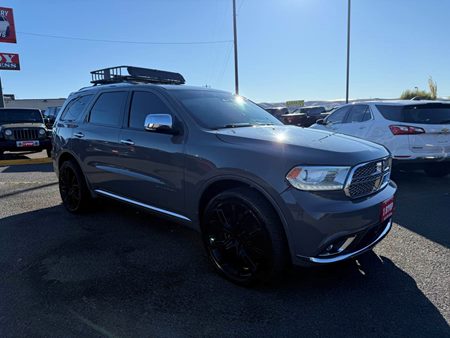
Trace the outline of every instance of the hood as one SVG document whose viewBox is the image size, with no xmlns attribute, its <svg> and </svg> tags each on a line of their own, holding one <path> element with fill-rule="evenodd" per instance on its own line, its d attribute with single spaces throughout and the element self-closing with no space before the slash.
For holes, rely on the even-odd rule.
<svg viewBox="0 0 450 338">
<path fill-rule="evenodd" d="M 262 151 L 268 153 L 272 150 L 273 151 L 271 160 L 277 160 L 272 156 L 277 156 L 281 152 L 285 155 L 289 153 L 293 156 L 302 158 L 302 163 L 317 164 L 351 165 L 380 158 L 390 155 L 386 148 L 378 144 L 349 136 L 341 134 L 332 133 L 325 131 L 293 126 L 284 125 L 282 126 L 248 127 L 225 129 L 215 131 L 217 137 L 224 142 L 236 144 L 243 146 L 247 145 L 253 149 L 257 150 L 258 148 Z"/>
<path fill-rule="evenodd" d="M 44 128 L 45 130 L 45 125 L 42 123 L 37 123 L 24 122 L 20 122 L 16 123 L 0 124 L 0 128 L 2 129 L 6 129 L 11 128 L 11 129 L 18 128 Z"/>
</svg>

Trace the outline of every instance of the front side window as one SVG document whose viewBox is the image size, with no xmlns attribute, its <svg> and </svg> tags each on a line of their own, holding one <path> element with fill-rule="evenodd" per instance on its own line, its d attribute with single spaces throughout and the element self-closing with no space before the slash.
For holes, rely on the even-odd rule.
<svg viewBox="0 0 450 338">
<path fill-rule="evenodd" d="M 257 125 L 282 125 L 282 123 L 268 112 L 252 102 L 242 97 L 225 92 L 209 90 L 172 90 L 172 95 L 176 97 L 192 117 L 203 127 L 210 129 L 216 129 L 234 127 L 245 127 Z"/>
<path fill-rule="evenodd" d="M 90 115 L 89 122 L 94 124 L 98 124 L 102 125 L 119 127 L 122 123 L 122 114 L 127 97 L 128 92 L 109 92 L 101 94 L 95 103 L 91 110 Z"/>
<path fill-rule="evenodd" d="M 156 94 L 148 92 L 140 92 L 136 91 L 133 95 L 130 111 L 129 122 L 129 127 L 137 129 L 144 129 L 144 123 L 145 119 L 148 114 L 170 114 L 170 110 L 167 106 Z"/>
<path fill-rule="evenodd" d="M 81 115 L 90 101 L 94 95 L 87 95 L 76 98 L 70 102 L 68 104 L 66 108 L 62 114 L 61 119 L 63 121 L 71 122 L 77 120 Z M 49 116 L 56 116 L 60 108 L 54 109 L 54 114 L 52 109 L 49 112 Z"/>
<path fill-rule="evenodd" d="M 338 123 L 343 123 L 344 120 L 348 112 L 351 108 L 351 106 L 346 106 L 338 109 L 330 115 L 329 116 L 326 120 L 327 123 L 333 123 L 331 124 Z"/>
</svg>

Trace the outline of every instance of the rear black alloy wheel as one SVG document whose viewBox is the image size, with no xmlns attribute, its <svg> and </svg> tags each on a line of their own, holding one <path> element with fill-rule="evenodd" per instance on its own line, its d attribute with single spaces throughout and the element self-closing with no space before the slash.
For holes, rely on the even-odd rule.
<svg viewBox="0 0 450 338">
<path fill-rule="evenodd" d="M 286 250 L 278 219 L 271 207 L 262 197 L 251 191 L 244 189 L 234 189 L 218 195 L 208 205 L 205 212 L 203 222 L 203 240 L 210 259 L 219 273 L 236 284 L 247 286 L 260 282 L 270 281 L 284 269 L 286 260 L 285 254 Z"/>
<path fill-rule="evenodd" d="M 63 163 L 59 171 L 59 187 L 60 193 L 63 203 L 67 210 L 73 213 L 84 211 L 88 205 L 89 195 L 84 178 L 77 164 L 70 160 Z"/>
</svg>

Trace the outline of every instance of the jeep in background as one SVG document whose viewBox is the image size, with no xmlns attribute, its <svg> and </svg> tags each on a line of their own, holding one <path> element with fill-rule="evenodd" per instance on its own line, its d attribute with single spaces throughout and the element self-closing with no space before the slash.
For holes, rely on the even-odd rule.
<svg viewBox="0 0 450 338">
<path fill-rule="evenodd" d="M 281 116 L 281 121 L 285 124 L 290 125 L 294 125 L 302 127 L 309 127 L 314 124 L 317 120 L 325 118 L 329 113 L 324 106 L 307 106 L 305 107 L 299 108 L 292 112 L 293 113 L 288 113 Z"/>
<path fill-rule="evenodd" d="M 22 152 L 26 151 L 30 152 L 39 152 L 45 149 L 47 152 L 48 157 L 51 157 L 52 141 L 51 143 L 51 133 L 46 126 L 42 115 L 39 109 L 11 108 L 0 108 L 0 158 L 5 151 L 16 152 Z"/>
<path fill-rule="evenodd" d="M 182 74 L 133 67 L 121 66 L 92 72 L 94 86 L 83 88 L 71 94 L 65 103 L 54 125 L 54 144 L 53 163 L 63 204 L 72 213 L 81 212 L 92 205 L 91 200 L 97 197 L 106 197 L 137 206 L 183 223 L 200 232 L 210 261 L 220 274 L 235 283 L 245 285 L 276 280 L 289 265 L 322 265 L 350 259 L 370 250 L 387 235 L 392 225 L 393 202 L 396 186 L 390 179 L 391 165 L 390 153 L 386 148 L 374 143 L 328 132 L 285 125 L 256 104 L 240 96 L 208 88 L 185 86 Z"/>
</svg>

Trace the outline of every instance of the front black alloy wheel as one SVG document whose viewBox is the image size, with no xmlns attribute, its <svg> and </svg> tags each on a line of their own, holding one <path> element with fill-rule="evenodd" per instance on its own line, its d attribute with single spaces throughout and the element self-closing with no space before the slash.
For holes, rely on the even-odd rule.
<svg viewBox="0 0 450 338">
<path fill-rule="evenodd" d="M 223 192 L 212 199 L 205 210 L 202 225 L 203 239 L 209 258 L 218 272 L 226 278 L 237 284 L 247 286 L 262 282 L 270 282 L 279 277 L 286 266 L 287 258 L 287 249 L 281 224 L 274 210 L 266 200 L 256 192 L 249 189 L 240 188 Z"/>
<path fill-rule="evenodd" d="M 81 212 L 86 210 L 90 199 L 89 193 L 82 173 L 77 164 L 72 160 L 68 160 L 62 164 L 59 170 L 59 187 L 60 193 L 63 203 L 67 210 L 73 213 Z"/>
</svg>

